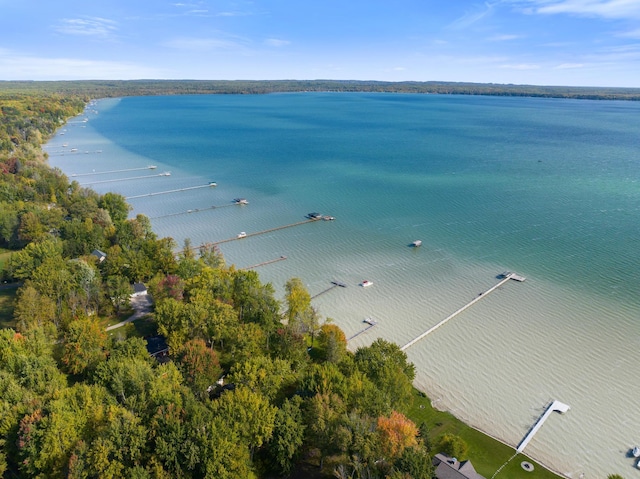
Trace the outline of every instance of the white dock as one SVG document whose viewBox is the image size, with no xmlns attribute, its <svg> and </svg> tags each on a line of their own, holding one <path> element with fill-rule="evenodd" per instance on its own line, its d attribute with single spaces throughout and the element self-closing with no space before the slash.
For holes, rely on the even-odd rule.
<svg viewBox="0 0 640 479">
<path fill-rule="evenodd" d="M 513 279 L 514 273 L 509 272 L 501 275 L 502 279 L 495 285 L 486 291 L 480 293 L 477 297 L 426 331 L 400 348 L 403 351 L 407 349 L 446 323 L 450 320 L 470 307 L 491 293 L 510 280 Z"/>
<path fill-rule="evenodd" d="M 136 195 L 125 197 L 126 200 L 128 200 L 146 197 L 175 193 L 186 191 L 211 187 L 210 183 L 205 185 L 200 185 L 194 186 L 175 189 L 149 193 Z"/>
<path fill-rule="evenodd" d="M 516 449 L 518 453 L 521 453 L 552 412 L 556 412 L 563 413 L 567 412 L 570 408 L 569 406 L 555 399 L 547 408 L 520 443 Z"/>
<path fill-rule="evenodd" d="M 72 178 L 78 177 L 98 175 L 111 174 L 124 172 L 139 171 L 152 169 L 156 169 L 156 166 L 152 165 L 148 165 L 150 166 L 144 167 L 130 168 L 124 169 L 104 171 L 84 173 L 72 174 L 71 175 Z"/>
<path fill-rule="evenodd" d="M 98 184 L 107 183 L 144 179 L 149 179 L 159 177 L 170 176 L 166 173 L 159 173 L 161 174 L 150 175 L 146 175 L 131 177 L 122 178 L 105 180 L 96 181 L 92 181 L 84 184 L 82 186 L 94 185 Z"/>
</svg>

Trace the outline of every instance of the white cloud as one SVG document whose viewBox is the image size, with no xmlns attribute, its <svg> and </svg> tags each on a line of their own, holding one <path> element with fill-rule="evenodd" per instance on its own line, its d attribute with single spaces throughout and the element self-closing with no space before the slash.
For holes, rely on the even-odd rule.
<svg viewBox="0 0 640 479">
<path fill-rule="evenodd" d="M 163 78 L 167 76 L 167 72 L 133 63 L 89 60 L 74 58 L 48 58 L 25 55 L 0 48 L 0 71 L 4 72 L 2 78 L 4 80 L 59 80 L 94 79 L 126 79 Z"/>
<path fill-rule="evenodd" d="M 507 0 L 511 3 L 517 6 L 522 6 L 527 13 L 548 14 L 572 14 L 580 16 L 599 17 L 614 19 L 640 18 L 640 0 Z"/>
<path fill-rule="evenodd" d="M 506 64 L 500 65 L 500 68 L 514 70 L 518 70 L 522 71 L 527 70 L 536 70 L 540 68 L 540 66 L 536 64 L 520 63 L 522 64 Z"/>
<path fill-rule="evenodd" d="M 269 38 L 264 41 L 265 44 L 269 46 L 276 47 L 281 47 L 289 45 L 290 43 L 289 41 L 280 39 L 273 38 Z"/>
<path fill-rule="evenodd" d="M 467 28 L 491 14 L 495 5 L 490 3 L 486 2 L 480 10 L 466 12 L 465 14 L 454 21 L 447 27 L 454 30 L 462 30 Z"/>
<path fill-rule="evenodd" d="M 522 35 L 508 34 L 504 34 L 500 35 L 497 35 L 493 36 L 488 39 L 490 41 L 498 42 L 505 41 L 509 41 L 517 39 L 522 38 Z"/>
<path fill-rule="evenodd" d="M 83 17 L 85 18 L 64 19 L 57 25 L 53 28 L 58 32 L 63 34 L 87 36 L 108 37 L 117 30 L 117 23 L 111 20 L 98 17 Z"/>
</svg>

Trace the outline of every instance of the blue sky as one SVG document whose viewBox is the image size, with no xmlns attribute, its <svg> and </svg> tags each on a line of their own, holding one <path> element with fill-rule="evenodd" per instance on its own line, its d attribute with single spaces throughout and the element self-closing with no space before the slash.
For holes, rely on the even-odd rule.
<svg viewBox="0 0 640 479">
<path fill-rule="evenodd" d="M 4 19 L 0 39 L 0 80 L 140 79 L 346 79 L 400 81 L 460 81 L 550 85 L 621 86 L 640 87 L 640 0 L 499 0 L 486 2 L 465 0 L 317 0 L 312 2 L 285 0 L 186 0 L 182 1 L 148 0 L 0 0 L 0 10 Z"/>
</svg>

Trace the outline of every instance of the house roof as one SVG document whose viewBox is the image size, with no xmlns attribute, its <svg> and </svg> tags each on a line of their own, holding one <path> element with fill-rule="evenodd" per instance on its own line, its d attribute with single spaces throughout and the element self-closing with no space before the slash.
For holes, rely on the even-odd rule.
<svg viewBox="0 0 640 479">
<path fill-rule="evenodd" d="M 168 352 L 168 346 L 165 337 L 159 335 L 146 338 L 147 346 L 147 350 L 151 356 L 164 352 Z"/>
<path fill-rule="evenodd" d="M 106 258 L 107 254 L 101 251 L 102 250 L 94 249 L 90 254 L 96 256 L 99 260 L 101 262 Z"/>
<path fill-rule="evenodd" d="M 443 454 L 436 454 L 433 458 L 433 463 L 435 467 L 435 477 L 438 479 L 487 479 L 476 472 L 470 461 L 457 461 L 457 459 L 449 457 Z"/>
</svg>

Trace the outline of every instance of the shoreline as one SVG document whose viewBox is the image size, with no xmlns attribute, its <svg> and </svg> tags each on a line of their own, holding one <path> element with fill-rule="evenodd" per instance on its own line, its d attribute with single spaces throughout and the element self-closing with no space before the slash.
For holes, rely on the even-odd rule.
<svg viewBox="0 0 640 479">
<path fill-rule="evenodd" d="M 497 440 L 508 447 L 513 448 L 513 446 L 509 445 L 509 442 L 517 443 L 517 440 L 513 437 L 520 434 L 519 430 L 522 428 L 522 436 L 526 432 L 526 428 L 525 424 L 529 424 L 529 412 L 533 415 L 539 406 L 546 400 L 548 395 L 552 396 L 556 395 L 556 388 L 557 386 L 553 380 L 548 382 L 549 388 L 540 389 L 540 394 L 531 394 L 531 391 L 527 391 L 524 397 L 526 403 L 526 407 L 514 407 L 514 403 L 508 403 L 500 412 L 483 409 L 479 410 L 481 415 L 479 416 L 481 425 L 477 426 L 472 424 L 477 424 L 477 421 L 469 420 L 469 415 L 473 416 L 477 412 L 477 408 L 473 407 L 470 410 L 467 403 L 461 405 L 454 401 L 459 388 L 450 389 L 450 381 L 439 382 L 438 378 L 442 373 L 443 371 L 433 372 L 433 370 L 427 369 L 428 374 L 426 380 L 424 377 L 421 383 L 423 387 L 425 383 L 430 384 L 435 384 L 437 388 L 433 392 L 433 397 L 436 398 L 443 396 L 442 405 L 452 406 L 452 397 L 454 400 L 453 408 L 445 408 L 444 411 L 457 411 L 457 414 L 461 414 L 461 417 L 466 417 L 468 422 L 466 422 L 469 426 L 487 436 Z M 445 301 L 440 301 L 438 305 L 444 304 L 444 315 L 442 308 L 428 309 L 416 316 L 412 322 L 418 322 L 426 324 L 433 319 L 433 320 L 437 321 L 439 317 L 444 317 L 452 311 L 456 309 L 459 305 L 465 303 L 459 303 L 459 296 L 465 296 L 470 284 L 472 289 L 476 289 L 474 285 L 482 285 L 484 280 L 485 276 L 474 275 L 473 269 L 474 265 L 469 265 L 472 267 L 467 270 L 458 270 L 454 271 L 456 275 L 456 284 L 454 289 L 451 285 L 446 287 L 450 290 L 455 289 L 454 294 Z M 442 344 L 446 343 L 450 343 L 455 334 L 461 332 L 458 330 L 467 328 L 471 325 L 475 331 L 476 324 L 484 319 L 488 319 L 487 310 L 492 310 L 488 312 L 493 315 L 494 311 L 497 314 L 510 313 L 502 306 L 505 306 L 503 294 L 503 299 L 496 301 L 479 311 L 474 310 L 473 316 L 470 318 L 462 318 L 461 325 L 455 324 L 453 328 L 449 332 L 449 328 L 439 334 L 444 334 L 444 338 L 441 336 L 434 337 L 433 345 L 429 345 L 429 349 L 433 347 L 437 349 L 442 349 Z M 576 437 L 575 425 L 576 422 L 582 424 L 593 419 L 588 418 L 590 413 L 593 418 L 593 409 L 598 409 L 598 402 L 596 397 L 596 401 L 592 401 L 594 405 L 594 408 L 589 408 L 589 411 L 585 411 L 586 408 L 584 401 L 582 404 L 578 404 L 576 400 L 568 396 L 564 396 L 567 394 L 567 387 L 573 395 L 576 390 L 575 386 L 569 384 L 566 388 L 562 388 L 563 393 L 559 392 L 558 393 L 559 398 L 566 397 L 571 405 L 575 401 L 576 408 L 575 413 L 571 420 L 575 424 L 566 427 L 572 427 L 571 433 L 571 438 Z M 387 287 L 391 281 L 398 280 L 398 276 L 391 278 L 387 277 L 378 279 L 373 273 L 366 273 L 362 276 L 375 280 L 376 284 L 375 289 L 370 290 L 378 294 L 384 294 L 390 297 L 387 293 L 391 293 L 391 289 Z M 382 321 L 381 328 L 376 328 L 375 336 L 381 335 L 382 337 L 386 337 L 384 333 L 389 333 L 386 329 L 393 320 L 389 314 L 390 311 L 374 309 L 372 312 L 375 317 L 378 312 Z M 225 255 L 233 260 L 237 260 L 239 265 L 242 265 L 242 262 L 248 262 L 245 264 L 250 264 L 253 262 L 248 259 L 252 257 L 250 256 L 244 257 L 247 253 L 246 249 L 241 249 L 233 247 L 229 247 L 229 250 L 225 249 Z M 504 432 L 505 428 L 507 430 L 509 439 L 505 440 L 498 439 L 498 437 L 506 437 L 498 431 L 497 435 L 486 433 L 486 426 L 482 426 L 482 420 L 484 419 L 488 420 L 490 425 L 493 417 L 493 421 L 505 425 L 505 427 L 501 426 L 500 431 Z M 308 277 L 309 284 L 311 285 L 310 292 L 320 288 L 326 278 L 325 273 L 317 274 L 317 271 L 313 271 L 312 274 L 305 276 L 306 281 Z M 565 337 L 569 334 L 572 334 L 573 328 L 571 327 L 564 327 L 566 324 L 559 322 L 560 327 L 553 326 L 549 331 L 551 335 L 557 338 Z M 557 430 L 549 435 L 550 440 L 541 441 L 541 444 L 536 444 L 534 448 L 536 451 L 549 449 L 554 445 L 561 436 L 557 435 Z M 536 315 L 527 313 L 534 302 L 528 300 L 530 298 L 526 298 L 528 303 L 523 305 L 522 311 L 528 316 L 522 319 L 534 320 L 532 321 L 527 321 L 528 325 L 522 325 L 527 329 L 521 334 L 526 335 L 526 331 L 532 323 L 539 320 Z M 560 455 L 556 456 L 552 456 L 560 458 L 558 462 L 564 465 L 568 462 L 569 466 L 562 469 L 569 471 L 574 471 L 579 470 L 573 465 L 575 464 L 573 458 L 565 454 L 564 457 L 562 454 L 566 452 L 559 449 Z M 420 350 L 419 354 L 413 354 L 411 359 L 414 364 L 422 365 L 423 372 L 425 364 L 429 365 L 429 353 L 425 354 Z M 341 321 L 340 325 L 344 330 L 345 322 L 353 321 L 354 320 L 347 315 L 343 317 L 336 316 L 336 308 L 332 308 L 332 311 L 323 311 L 323 316 L 337 317 Z M 189 218 L 189 221 L 193 220 L 197 222 L 203 221 L 212 221 L 220 223 L 224 223 L 226 219 L 218 213 L 218 216 L 208 215 L 203 215 L 204 219 L 196 218 Z M 571 315 L 581 316 L 580 315 L 585 312 L 578 309 L 573 309 L 574 303 L 578 298 L 574 296 L 566 298 L 569 306 L 562 309 L 567 311 L 571 310 Z M 278 270 L 282 270 L 282 267 L 276 267 L 267 271 L 267 277 L 276 278 L 276 284 L 280 284 L 282 273 L 278 272 Z M 154 224 L 154 230 L 162 236 L 167 236 L 167 230 L 170 225 L 166 222 L 160 223 L 160 231 L 158 228 L 158 223 Z M 295 263 L 296 258 L 293 254 L 288 258 L 292 259 L 291 264 L 291 268 L 287 267 L 287 269 L 295 271 L 305 271 L 300 269 L 300 264 Z M 354 263 L 356 270 L 362 266 L 360 263 L 361 259 L 356 259 L 350 264 L 348 263 L 343 267 L 347 269 L 354 268 Z M 136 211 L 148 214 L 140 208 L 148 208 L 152 203 L 142 202 L 140 203 L 136 203 Z M 391 340 L 399 344 L 404 344 L 404 338 L 401 333 L 395 334 Z M 280 242 L 286 242 L 288 248 L 288 244 L 291 239 L 288 235 L 277 238 L 271 238 L 275 240 L 283 240 Z M 617 444 L 621 441 L 619 440 L 614 442 L 613 438 L 607 438 L 608 440 L 604 446 L 607 447 Z M 371 259 L 372 253 L 375 258 L 376 252 L 377 251 L 369 251 L 367 261 L 371 260 L 378 263 L 380 259 L 376 258 Z M 430 289 L 429 290 L 431 295 L 439 296 L 442 288 L 438 289 L 431 289 L 431 285 L 429 284 Z M 322 299 L 321 306 L 324 310 L 329 302 L 333 302 L 333 297 L 329 299 Z M 592 437 L 590 436 L 593 444 L 598 446 L 597 450 L 602 449 L 602 441 L 597 441 Z M 471 273 L 470 279 L 466 278 L 462 281 L 458 282 L 459 274 L 465 275 L 465 273 Z M 409 335 L 413 335 L 411 332 L 411 324 L 407 323 L 405 327 L 401 328 Z M 612 305 L 614 308 L 616 303 L 612 297 L 612 303 L 609 305 L 604 305 L 603 310 L 610 310 Z M 220 231 L 210 230 L 209 233 L 214 238 L 220 235 Z M 486 384 L 494 384 L 496 379 L 490 374 Z M 234 231 L 238 226 L 229 226 L 236 223 L 229 223 L 227 226 L 227 230 Z M 622 443 L 633 439 L 633 436 L 626 434 L 627 438 L 622 438 Z M 166 206 L 161 204 L 154 206 L 154 210 L 166 208 Z M 336 215 L 339 220 L 346 220 L 348 216 L 342 215 Z M 506 301 L 513 302 L 514 296 L 510 294 L 506 299 Z M 615 461 L 613 464 L 620 466 L 624 460 L 619 461 L 614 457 Z M 343 301 L 344 297 L 339 295 L 334 298 L 339 302 Z M 316 255 L 320 256 L 326 253 L 321 250 L 318 250 Z M 352 326 L 351 324 L 346 324 L 346 331 L 350 330 Z M 245 213 L 247 220 L 250 220 L 249 215 L 248 209 Z M 555 311 L 555 305 L 551 304 L 549 309 Z M 533 295 L 537 294 L 537 289 L 531 289 Z M 273 218 L 270 220 L 266 220 L 267 223 L 275 223 Z M 179 172 L 174 171 L 174 176 L 180 177 Z M 383 244 L 382 246 L 389 250 L 389 244 Z M 236 187 L 243 182 L 239 179 L 236 183 Z M 394 268 L 403 266 L 402 264 L 396 263 Z M 504 395 L 504 389 L 502 392 L 496 391 L 498 395 Z M 425 392 L 428 390 L 421 386 L 420 390 Z M 187 229 L 189 227 L 196 223 L 186 224 Z M 343 222 L 339 221 L 337 224 L 342 227 Z M 514 387 L 512 381 L 508 381 L 512 388 Z M 486 397 L 482 397 L 479 401 L 485 401 Z M 506 418 L 504 421 L 500 421 L 500 417 Z M 545 465 L 544 467 L 551 471 L 552 469 Z M 449 391 L 449 393 L 442 394 L 442 391 Z M 585 343 L 589 346 L 592 348 L 593 344 Z M 546 378 L 542 384 L 547 385 Z M 343 278 L 350 281 L 354 278 Z M 250 226 L 242 229 L 250 230 Z M 260 276 L 265 277 L 261 270 Z M 280 219 L 277 219 L 275 222 L 277 225 Z M 356 292 L 350 289 L 348 293 Z M 522 269 L 529 274 L 529 270 Z M 361 341 L 355 345 L 361 345 L 362 341 Z M 535 275 L 531 274 L 532 278 L 535 279 Z M 496 351 L 495 354 L 500 354 L 500 351 Z M 581 457 L 576 456 L 579 462 Z M 493 258 L 490 258 L 489 264 L 491 263 Z M 424 330 L 423 328 L 419 325 L 419 329 Z M 513 430 L 518 430 L 514 435 Z M 225 187 L 225 183 L 221 183 L 223 187 Z M 247 223 L 243 223 L 243 226 L 247 226 Z M 483 289 L 481 286 L 477 289 L 479 290 Z M 561 441 L 567 441 L 566 437 Z M 484 406 L 485 402 L 479 403 Z M 579 410 L 578 405 L 583 408 Z M 562 475 L 556 471 L 552 472 Z M 203 237 L 199 236 L 198 241 Z M 383 329 L 380 332 L 376 329 Z M 315 265 L 311 265 L 312 270 Z M 406 299 L 406 295 L 401 297 Z M 351 311 L 351 316 L 353 316 L 353 311 Z M 538 325 L 533 324 L 533 326 L 538 327 Z M 540 326 L 540 327 L 544 329 L 544 325 Z M 582 463 L 584 463 L 584 458 L 582 458 Z M 544 461 L 539 463 L 544 465 Z M 572 474 L 577 474 L 577 472 L 572 472 Z M 266 253 L 260 253 L 266 256 Z M 369 339 L 364 337 L 365 341 Z M 571 477 L 565 475 L 562 477 Z M 520 325 L 513 324 L 517 327 Z M 319 209 L 323 209 L 322 205 Z M 265 243 L 269 240 L 265 239 Z M 537 276 L 541 276 L 539 272 Z M 372 294 L 368 292 L 364 294 Z M 453 307 L 449 306 L 453 303 Z M 469 390 L 469 392 L 473 392 L 473 390 Z M 572 450 L 569 454 L 573 454 Z M 609 456 L 613 456 L 613 454 L 609 454 Z M 375 272 L 376 276 L 379 273 Z M 504 326 L 504 323 L 499 326 Z M 534 378 L 534 383 L 537 378 Z M 577 379 L 579 384 L 580 379 Z M 262 245 L 257 245 L 261 247 L 262 249 Z M 359 276 L 361 274 L 355 273 Z M 430 300 L 432 298 L 425 298 Z M 434 380 L 438 382 L 433 383 Z M 443 390 L 439 392 L 440 388 Z M 591 453 L 594 452 L 592 448 Z M 259 200 L 262 201 L 263 197 Z M 258 204 L 258 202 L 252 204 Z M 341 276 L 339 279 L 343 279 Z M 226 180 L 228 183 L 229 179 Z M 152 154 L 149 158 L 153 156 Z M 425 360 L 425 355 L 427 359 Z"/>
<path fill-rule="evenodd" d="M 458 421 L 493 440 L 513 450 L 514 454 L 516 453 L 516 448 L 505 440 L 485 430 L 485 429 L 470 422 L 459 419 L 452 411 L 445 409 L 439 409 L 434 407 L 436 410 L 450 414 Z M 570 479 L 572 478 L 550 467 L 543 461 L 532 456 L 521 454 L 524 456 L 532 460 L 550 472 L 562 478 Z M 427 391 L 422 389 L 414 384 L 414 388 L 421 394 L 422 394 L 431 401 L 431 397 L 429 396 Z M 71 117 L 74 118 L 85 117 L 87 114 L 86 108 L 92 105 L 90 101 L 86 106 L 85 111 L 76 117 Z M 56 136 L 55 134 L 43 144 L 43 148 Z M 103 100 L 118 100 L 118 98 L 103 98 Z M 56 132 L 65 127 L 67 123 L 64 123 Z M 70 181 L 74 179 L 74 176 L 69 176 Z M 47 160 L 49 167 L 51 167 L 49 158 Z M 144 214 L 148 213 L 138 211 L 138 213 Z M 92 185 L 87 185 L 88 188 L 92 188 Z M 95 100 L 91 102 L 101 101 L 99 99 Z"/>
</svg>

